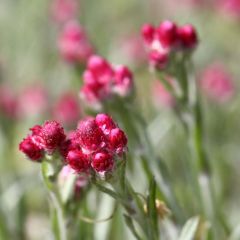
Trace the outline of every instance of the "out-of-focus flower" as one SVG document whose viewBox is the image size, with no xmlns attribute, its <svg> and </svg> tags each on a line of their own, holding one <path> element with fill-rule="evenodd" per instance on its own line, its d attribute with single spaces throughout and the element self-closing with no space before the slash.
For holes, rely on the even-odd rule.
<svg viewBox="0 0 240 240">
<path fill-rule="evenodd" d="M 75 21 L 70 21 L 65 25 L 58 42 L 59 50 L 62 56 L 67 62 L 75 64 L 85 64 L 87 60 L 93 53 L 94 52 L 93 47 L 88 38 L 84 29 Z"/>
<path fill-rule="evenodd" d="M 78 4 L 77 0 L 52 0 L 51 10 L 51 14 L 54 20 L 59 23 L 63 23 L 67 21 L 75 18 L 77 13 L 78 8 Z"/>
<path fill-rule="evenodd" d="M 3 85 L 1 86 L 0 87 L 0 111 L 1 115 L 5 116 L 8 118 L 12 119 L 16 119 L 18 116 L 18 103 L 17 98 L 13 91 L 12 91 L 10 87 Z"/>
<path fill-rule="evenodd" d="M 156 107 L 162 106 L 160 107 L 165 107 L 170 108 L 174 107 L 175 103 L 175 99 L 162 83 L 160 81 L 156 80 L 156 82 L 155 80 L 152 87 L 153 99 Z M 173 80 L 169 79 L 168 78 L 168 82 L 172 85 L 173 85 Z"/>
<path fill-rule="evenodd" d="M 79 101 L 77 97 L 73 94 L 69 92 L 68 92 L 64 94 L 63 94 L 57 102 L 54 107 L 53 112 L 53 118 L 65 126 L 72 126 L 77 123 L 78 120 L 81 112 Z"/>
<path fill-rule="evenodd" d="M 80 91 L 80 97 L 89 105 L 93 106 L 99 104 L 103 101 L 115 96 L 116 95 L 124 97 L 130 94 L 133 88 L 133 77 L 131 71 L 127 67 L 123 66 L 113 66 L 108 63 L 105 59 L 99 56 L 91 56 L 88 62 L 87 68 L 83 75 L 84 84 Z"/>
<path fill-rule="evenodd" d="M 167 20 L 160 23 L 159 27 L 155 27 L 150 24 L 144 24 L 142 28 L 142 35 L 148 54 L 149 61 L 151 66 L 158 69 L 165 69 L 169 63 L 170 57 L 173 53 L 181 51 L 183 53 L 193 50 L 196 46 L 198 42 L 198 38 L 195 29 L 192 25 L 188 24 L 179 27 L 173 22 Z"/>
<path fill-rule="evenodd" d="M 240 18 L 240 0 L 219 0 L 221 1 L 216 1 L 216 3 L 215 3 L 217 6 L 222 12 L 227 14 L 228 15 L 238 19 Z"/>
<path fill-rule="evenodd" d="M 225 102 L 229 100 L 230 100 L 234 93 L 234 84 L 233 84 L 231 75 L 226 71 L 224 65 L 223 65 L 219 63 L 214 63 L 206 68 L 206 70 L 202 73 L 200 81 L 200 85 L 203 91 L 213 100 L 219 102 Z"/>
<path fill-rule="evenodd" d="M 43 87 L 39 86 L 30 86 L 23 90 L 18 99 L 19 105 L 19 115 L 22 117 L 36 116 L 42 114 L 47 111 L 48 101 L 48 95 L 46 91 Z"/>
</svg>

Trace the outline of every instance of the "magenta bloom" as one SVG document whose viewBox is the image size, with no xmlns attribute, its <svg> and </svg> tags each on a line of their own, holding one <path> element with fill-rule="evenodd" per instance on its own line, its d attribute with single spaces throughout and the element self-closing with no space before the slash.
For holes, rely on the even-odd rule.
<svg viewBox="0 0 240 240">
<path fill-rule="evenodd" d="M 104 172 L 112 170 L 114 164 L 113 157 L 109 152 L 105 151 L 102 151 L 95 153 L 93 157 L 92 164 L 93 169 L 98 172 Z"/>
<path fill-rule="evenodd" d="M 33 142 L 31 137 L 29 135 L 27 138 L 23 139 L 23 140 L 19 145 L 19 150 L 25 154 L 29 159 L 33 161 L 40 162 L 43 156 L 43 153 L 41 148 L 40 148 Z"/>
<path fill-rule="evenodd" d="M 179 51 L 185 52 L 186 51 L 192 50 L 197 46 L 198 40 L 197 34 L 195 29 L 192 25 L 188 24 L 183 26 L 178 26 L 172 21 L 167 20 L 160 23 L 159 27 L 155 27 L 150 24 L 144 24 L 142 28 L 142 35 L 146 48 L 150 65 L 157 69 L 164 69 L 168 66 L 170 54 Z"/>
<path fill-rule="evenodd" d="M 46 91 L 43 87 L 39 86 L 31 86 L 24 89 L 19 98 L 19 113 L 22 117 L 31 116 L 36 116 L 42 114 L 47 111 L 48 105 L 48 95 Z"/>
<path fill-rule="evenodd" d="M 77 123 L 78 120 L 81 112 L 78 98 L 73 95 L 73 94 L 69 92 L 64 94 L 63 94 L 57 102 L 53 110 L 53 118 L 60 122 L 61 123 L 66 126 L 71 126 Z"/>
<path fill-rule="evenodd" d="M 93 54 L 93 48 L 84 30 L 77 22 L 73 21 L 71 21 L 66 24 L 60 36 L 58 46 L 59 46 L 59 50 L 62 56 L 67 62 L 77 64 L 82 64 L 86 63 L 87 59 Z"/>
<path fill-rule="evenodd" d="M 116 152 L 118 154 L 119 154 L 123 153 L 126 149 L 127 143 L 128 141 L 126 136 L 124 132 L 119 128 L 115 128 L 113 129 L 112 129 L 109 135 L 109 142 L 110 148 Z"/>
<path fill-rule="evenodd" d="M 71 150 L 70 152 L 69 150 L 67 157 L 67 161 L 71 168 L 75 170 L 78 173 L 85 172 L 89 171 L 90 167 L 90 161 L 87 155 L 85 154 L 80 150 Z"/>
<path fill-rule="evenodd" d="M 77 130 L 77 136 L 80 144 L 82 148 L 85 153 L 89 153 L 100 149 L 101 148 L 105 146 L 105 137 L 102 131 L 98 126 L 95 120 L 96 119 L 90 118 L 87 119 L 79 122 Z"/>
<path fill-rule="evenodd" d="M 100 129 L 104 132 L 105 135 L 108 135 L 112 129 L 116 127 L 116 125 L 113 120 L 110 116 L 106 114 L 100 113 L 99 115 L 98 113 L 95 119 L 96 123 Z"/>
<path fill-rule="evenodd" d="M 219 9 L 224 13 L 225 13 L 230 16 L 234 18 L 235 18 L 239 19 L 240 17 L 240 0 L 219 0 L 221 1 L 217 1 L 216 4 L 217 4 Z"/>
<path fill-rule="evenodd" d="M 225 102 L 229 100 L 233 96 L 234 92 L 234 87 L 231 76 L 225 69 L 224 65 L 217 63 L 210 65 L 203 73 L 200 80 L 200 84 L 202 88 L 202 89 L 211 99 L 216 101 L 219 102 Z"/>
<path fill-rule="evenodd" d="M 78 4 L 77 0 L 53 0 L 51 8 L 51 13 L 54 20 L 59 23 L 63 23 L 76 17 L 77 10 L 78 8 Z"/>
<path fill-rule="evenodd" d="M 87 66 L 87 68 L 83 74 L 84 84 L 80 91 L 80 96 L 88 105 L 95 106 L 100 106 L 101 102 L 106 100 L 116 95 L 124 97 L 131 93 L 133 86 L 133 77 L 131 71 L 127 67 L 123 66 L 113 66 L 109 63 L 103 58 L 95 55 L 90 57 Z"/>
<path fill-rule="evenodd" d="M 7 86 L 0 86 L 0 114 L 7 117 L 12 119 L 16 119 L 18 117 L 19 107 L 18 103 L 17 98 L 12 90 Z"/>
</svg>

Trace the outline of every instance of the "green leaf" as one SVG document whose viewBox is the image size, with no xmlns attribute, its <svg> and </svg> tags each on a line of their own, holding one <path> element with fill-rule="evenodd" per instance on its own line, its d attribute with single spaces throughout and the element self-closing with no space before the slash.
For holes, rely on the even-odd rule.
<svg viewBox="0 0 240 240">
<path fill-rule="evenodd" d="M 197 231 L 199 223 L 199 217 L 194 217 L 190 219 L 189 219 L 184 226 L 181 232 L 180 236 L 178 240 L 194 240 L 194 237 Z"/>
<path fill-rule="evenodd" d="M 124 215 L 124 216 L 126 223 L 126 224 L 129 228 L 133 234 L 136 238 L 136 239 L 141 240 L 143 239 L 138 235 L 138 234 L 136 230 L 132 220 L 131 217 L 127 216 L 129 215 Z"/>
<path fill-rule="evenodd" d="M 158 218 L 156 206 L 156 201 L 155 203 L 156 197 L 156 183 L 154 178 L 152 176 L 151 182 L 150 180 L 149 192 L 147 198 L 147 216 L 148 214 L 150 229 L 149 227 L 150 233 L 149 231 L 150 236 L 154 234 L 154 239 L 158 237 Z"/>
<path fill-rule="evenodd" d="M 55 239 L 56 240 L 61 240 L 61 235 L 59 227 L 60 226 L 58 216 L 57 210 L 54 208 L 52 209 L 51 218 L 52 229 Z"/>
</svg>

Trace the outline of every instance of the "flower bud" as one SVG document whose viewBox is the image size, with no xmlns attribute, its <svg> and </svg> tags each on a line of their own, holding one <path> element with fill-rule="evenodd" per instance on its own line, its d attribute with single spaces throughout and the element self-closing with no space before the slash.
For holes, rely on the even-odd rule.
<svg viewBox="0 0 240 240">
<path fill-rule="evenodd" d="M 90 161 L 87 155 L 85 154 L 80 150 L 76 149 L 77 150 L 72 150 L 68 152 L 67 159 L 68 164 L 70 165 L 72 169 L 74 169 L 77 173 L 86 172 L 90 169 Z"/>
<path fill-rule="evenodd" d="M 78 124 L 77 134 L 79 143 L 85 153 L 90 153 L 99 149 L 105 145 L 105 139 L 104 135 L 102 131 L 98 126 L 95 120 L 96 119 L 90 118 L 87 119 L 79 122 L 81 123 Z"/>
<path fill-rule="evenodd" d="M 101 127 L 101 129 L 105 135 L 108 135 L 112 129 L 116 127 L 116 125 L 110 116 L 106 114 L 100 113 L 99 115 L 98 113 L 95 119 L 96 123 L 97 124 L 100 129 Z"/>
<path fill-rule="evenodd" d="M 49 151 L 53 151 L 65 140 L 66 136 L 65 136 L 63 127 L 57 122 L 55 121 L 46 121 L 42 127 L 41 131 L 40 131 L 39 135 L 44 141 L 44 146 L 45 150 Z"/>
<path fill-rule="evenodd" d="M 154 68 L 163 69 L 167 66 L 169 58 L 169 56 L 168 52 L 163 50 L 164 51 L 152 50 L 149 54 L 149 59 L 150 63 Z"/>
<path fill-rule="evenodd" d="M 145 43 L 149 45 L 150 44 L 151 44 L 154 39 L 155 32 L 155 28 L 150 24 L 144 24 L 142 28 L 142 35 L 145 42 Z"/>
<path fill-rule="evenodd" d="M 41 161 L 41 159 L 43 156 L 42 150 L 33 142 L 31 137 L 29 135 L 27 138 L 23 139 L 23 140 L 19 145 L 19 150 L 25 154 L 28 158 L 34 161 L 39 162 Z"/>
<path fill-rule="evenodd" d="M 93 157 L 92 164 L 93 169 L 98 172 L 104 172 L 112 170 L 113 166 L 113 156 L 109 153 L 106 151 L 102 151 L 95 153 Z"/>
<path fill-rule="evenodd" d="M 109 140 L 110 148 L 118 154 L 119 154 L 123 153 L 126 149 L 126 146 L 128 141 L 126 136 L 124 132 L 119 128 L 116 128 L 112 129 L 109 135 Z"/>
<path fill-rule="evenodd" d="M 170 48 L 176 43 L 177 37 L 177 27 L 175 23 L 167 20 L 165 22 L 164 20 L 156 30 L 157 34 L 157 36 L 163 46 L 163 47 Z"/>
<path fill-rule="evenodd" d="M 197 34 L 195 29 L 192 25 L 188 24 L 178 28 L 178 38 L 180 42 L 181 47 L 189 49 L 195 48 L 198 42 L 198 39 Z"/>
</svg>

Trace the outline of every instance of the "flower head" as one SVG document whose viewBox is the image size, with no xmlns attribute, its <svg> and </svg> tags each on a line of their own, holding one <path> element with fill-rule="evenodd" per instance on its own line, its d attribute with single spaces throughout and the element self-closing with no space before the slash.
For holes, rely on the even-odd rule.
<svg viewBox="0 0 240 240">
<path fill-rule="evenodd" d="M 40 162 L 43 156 L 43 153 L 41 148 L 40 148 L 33 142 L 31 137 L 29 135 L 27 138 L 23 139 L 21 143 L 19 145 L 19 150 L 25 154 L 29 159 L 33 161 Z"/>
<path fill-rule="evenodd" d="M 87 37 L 87 36 L 84 30 L 77 22 L 73 21 L 71 21 L 66 24 L 61 35 L 59 39 L 59 45 L 58 43 L 60 53 L 67 62 L 71 63 L 80 64 L 84 64 L 87 60 L 93 53 L 93 48 Z"/>
<path fill-rule="evenodd" d="M 101 151 L 97 152 L 93 155 L 92 164 L 93 169 L 98 172 L 105 172 L 111 170 L 112 170 L 114 163 L 112 154 L 106 151 Z"/>
</svg>

